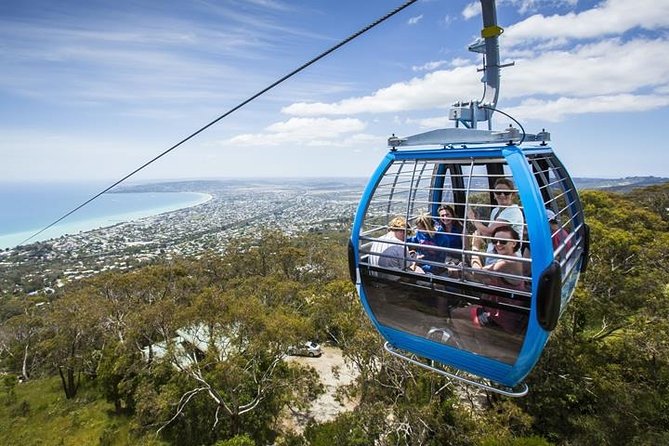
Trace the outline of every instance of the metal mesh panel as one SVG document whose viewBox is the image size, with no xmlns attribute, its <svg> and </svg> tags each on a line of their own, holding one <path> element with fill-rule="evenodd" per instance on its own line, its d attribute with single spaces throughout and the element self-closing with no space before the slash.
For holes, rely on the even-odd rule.
<svg viewBox="0 0 669 446">
<path fill-rule="evenodd" d="M 489 242 L 489 238 L 477 234 L 475 223 L 489 226 L 500 223 L 499 218 L 506 208 L 516 207 L 522 214 L 522 206 L 517 198 L 517 189 L 509 190 L 516 197 L 511 205 L 501 205 L 494 200 L 494 183 L 501 178 L 511 179 L 510 170 L 503 159 L 430 161 L 412 160 L 394 162 L 381 179 L 370 201 L 361 227 L 360 242 L 361 260 L 364 264 L 372 243 L 380 239 L 389 232 L 389 224 L 394 217 L 403 217 L 410 226 L 405 238 L 415 235 L 415 224 L 420 215 L 427 215 L 438 227 L 439 223 L 439 206 L 449 206 L 454 211 L 453 220 L 459 229 L 455 233 L 453 229 L 440 231 L 452 237 L 462 237 L 461 247 L 445 246 L 434 246 L 429 249 L 439 252 L 444 259 L 441 265 L 437 262 L 426 260 L 423 265 L 447 267 L 451 270 L 451 277 L 458 275 L 460 281 L 481 283 L 468 277 L 473 273 L 501 278 L 525 280 L 529 291 L 531 278 L 529 258 L 511 258 L 495 252 Z M 514 260 L 526 264 L 523 276 L 515 276 L 489 271 L 473 271 L 469 264 L 472 254 L 481 257 L 486 264 L 499 260 Z M 402 240 L 394 242 L 389 243 L 406 246 L 403 265 L 416 262 L 411 253 L 420 248 L 419 244 Z M 512 225 L 520 238 L 517 242 L 524 242 L 525 223 Z M 468 217 L 467 209 L 472 209 L 476 215 L 473 219 Z M 480 243 L 478 251 L 472 251 L 472 243 Z M 453 274 L 453 269 L 459 269 L 459 274 Z"/>
<path fill-rule="evenodd" d="M 579 273 L 581 257 L 584 249 L 584 220 L 577 192 L 567 172 L 554 154 L 547 154 L 528 158 L 540 186 L 540 190 L 544 201 L 544 206 L 547 211 L 547 223 L 550 228 L 554 259 L 560 263 L 562 276 L 562 294 L 561 309 L 564 309 L 573 292 Z"/>
<path fill-rule="evenodd" d="M 381 178 L 368 204 L 359 236 L 359 261 L 370 306 L 380 322 L 391 327 L 510 363 L 517 357 L 527 325 L 531 293 L 531 259 L 522 257 L 521 250 L 507 250 L 502 246 L 521 246 L 525 226 L 522 207 L 513 183 L 495 194 L 495 184 L 500 179 L 512 180 L 511 171 L 503 158 L 465 159 L 395 161 Z M 509 231 L 494 236 L 498 241 L 492 245 L 493 234 L 482 232 L 497 226 L 512 226 L 517 235 Z M 473 321 L 479 321 L 477 312 L 481 313 L 481 324 L 489 316 L 488 329 L 481 332 L 472 332 Z M 523 265 L 524 268 L 497 268 L 503 264 Z M 519 216 L 511 222 L 501 221 L 509 215 Z M 398 221 L 406 221 L 407 227 L 398 227 Z"/>
</svg>

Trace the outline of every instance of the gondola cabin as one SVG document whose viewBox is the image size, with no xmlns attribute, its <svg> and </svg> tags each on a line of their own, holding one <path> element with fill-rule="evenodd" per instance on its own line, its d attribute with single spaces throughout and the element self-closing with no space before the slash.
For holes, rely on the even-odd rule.
<svg viewBox="0 0 669 446">
<path fill-rule="evenodd" d="M 349 249 L 351 273 L 365 309 L 392 352 L 400 350 L 464 371 L 511 388 L 523 380 L 537 361 L 549 336 L 571 296 L 586 259 L 588 235 L 578 194 L 567 172 L 550 147 L 540 140 L 533 145 L 503 143 L 505 136 L 499 137 L 500 143 L 456 145 L 445 142 L 454 134 L 477 132 L 465 129 L 447 129 L 402 140 L 390 138 L 391 148 L 369 181 L 356 214 Z"/>
</svg>

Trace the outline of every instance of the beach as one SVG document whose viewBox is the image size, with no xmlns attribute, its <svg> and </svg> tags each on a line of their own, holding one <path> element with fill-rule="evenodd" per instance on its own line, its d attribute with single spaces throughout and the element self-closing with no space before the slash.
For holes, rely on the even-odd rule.
<svg viewBox="0 0 669 446">
<path fill-rule="evenodd" d="M 91 205 L 91 209 L 82 208 L 80 213 L 76 212 L 54 225 L 36 235 L 40 231 L 58 218 L 56 214 L 48 219 L 44 219 L 38 224 L 35 218 L 26 230 L 0 232 L 0 249 L 12 248 L 20 244 L 38 242 L 78 233 L 112 226 L 121 223 L 161 214 L 199 205 L 208 202 L 213 198 L 209 193 L 189 192 L 151 192 L 149 193 L 120 193 L 110 194 L 100 197 L 105 199 L 107 203 L 96 203 L 96 209 Z M 63 209 L 60 215 L 64 215 L 69 209 Z M 39 206 L 39 203 L 33 203 L 29 206 Z"/>
</svg>

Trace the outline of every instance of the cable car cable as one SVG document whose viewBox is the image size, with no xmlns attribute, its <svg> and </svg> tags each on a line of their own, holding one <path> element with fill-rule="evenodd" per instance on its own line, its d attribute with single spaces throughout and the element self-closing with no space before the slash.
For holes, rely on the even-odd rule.
<svg viewBox="0 0 669 446">
<path fill-rule="evenodd" d="M 65 214 L 59 218 L 18 244 L 22 245 L 47 230 L 123 182 L 156 161 L 228 116 L 264 94 L 285 81 L 336 50 L 413 4 L 419 0 L 409 0 L 338 43 L 284 76 L 240 103 L 223 114 L 191 134 L 134 170 Z"/>
</svg>

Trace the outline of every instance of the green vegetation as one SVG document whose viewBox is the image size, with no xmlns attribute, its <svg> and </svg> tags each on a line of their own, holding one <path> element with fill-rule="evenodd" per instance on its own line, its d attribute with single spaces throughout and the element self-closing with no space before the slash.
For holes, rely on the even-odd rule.
<svg viewBox="0 0 669 446">
<path fill-rule="evenodd" d="M 639 445 L 669 444 L 669 226 L 666 213 L 668 184 L 622 195 L 586 191 L 582 196 L 592 235 L 590 266 L 535 370 L 529 375 L 530 394 L 517 401 L 454 385 L 445 379 L 397 360 L 383 351 L 382 341 L 364 314 L 347 274 L 345 234 L 306 234 L 294 238 L 266 232 L 258 239 L 236 240 L 225 253 L 158 263 L 123 273 L 106 273 L 75 283 L 40 306 L 36 300 L 11 298 L 0 301 L 0 358 L 5 374 L 0 384 L 0 430 L 5 444 L 287 445 L 441 445 L 484 446 Z M 358 378 L 338 392 L 356 403 L 356 408 L 322 424 L 311 420 L 303 431 L 290 430 L 284 422 L 287 414 L 305 409 L 323 390 L 313 369 L 282 359 L 288 347 L 310 338 L 338 346 Z"/>
<path fill-rule="evenodd" d="M 130 433 L 130 417 L 110 417 L 111 405 L 100 398 L 91 382 L 82 387 L 77 398 L 73 400 L 64 398 L 59 379 L 54 377 L 35 380 L 28 384 L 15 386 L 10 396 L 6 391 L 2 396 L 0 407 L 0 432 L 2 432 L 2 444 L 39 445 L 87 445 L 92 444 L 111 445 L 136 445 L 157 446 L 167 444 L 157 439 L 154 435 L 138 436 Z"/>
</svg>

